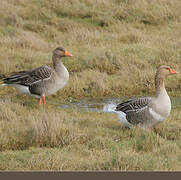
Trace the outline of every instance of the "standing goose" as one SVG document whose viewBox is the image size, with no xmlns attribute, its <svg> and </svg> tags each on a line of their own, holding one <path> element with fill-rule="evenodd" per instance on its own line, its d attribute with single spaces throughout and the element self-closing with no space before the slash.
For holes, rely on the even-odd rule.
<svg viewBox="0 0 181 180">
<path fill-rule="evenodd" d="M 45 103 L 45 96 L 50 95 L 63 88 L 66 84 L 69 78 L 69 73 L 68 71 L 59 58 L 68 56 L 70 57 L 73 55 L 61 47 L 57 47 L 53 52 L 52 60 L 53 62 L 53 68 L 47 65 L 36 68 L 26 71 L 21 71 L 14 73 L 13 72 L 10 76 L 3 79 L 3 84 L 1 85 L 8 86 L 12 86 L 16 88 L 22 93 L 38 98 L 38 104 L 42 103 L 41 102 L 41 97 L 44 105 Z"/>
<path fill-rule="evenodd" d="M 113 111 L 117 113 L 120 120 L 125 126 L 129 127 L 133 127 L 137 125 L 138 125 L 143 128 L 150 128 L 154 125 L 161 122 L 166 119 L 169 115 L 171 110 L 171 104 L 170 99 L 165 88 L 164 81 L 165 78 L 169 75 L 178 74 L 176 73 L 179 73 L 167 66 L 163 65 L 158 68 L 155 76 L 155 80 L 156 96 L 154 97 L 140 97 L 123 102 L 117 105 L 116 109 Z"/>
</svg>

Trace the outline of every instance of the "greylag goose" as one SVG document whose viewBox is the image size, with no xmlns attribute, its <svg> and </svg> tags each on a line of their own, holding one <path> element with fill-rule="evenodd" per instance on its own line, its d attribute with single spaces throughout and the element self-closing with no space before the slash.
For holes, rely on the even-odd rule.
<svg viewBox="0 0 181 180">
<path fill-rule="evenodd" d="M 114 111 L 115 112 L 117 113 L 120 120 L 124 125 L 131 128 L 132 127 L 139 126 L 143 128 L 148 128 L 148 129 L 164 120 L 169 116 L 171 109 L 171 104 L 170 99 L 165 88 L 164 81 L 165 78 L 169 75 L 173 75 L 179 73 L 167 66 L 163 65 L 158 68 L 155 76 L 155 80 L 156 96 L 154 97 L 140 97 L 128 100 L 117 105 L 117 106 Z"/>
<path fill-rule="evenodd" d="M 26 71 L 21 71 L 14 73 L 13 72 L 10 76 L 3 79 L 3 84 L 1 85 L 8 86 L 12 86 L 16 88 L 22 93 L 38 98 L 38 104 L 42 103 L 41 102 L 41 97 L 44 105 L 45 103 L 45 96 L 50 95 L 54 93 L 63 88 L 66 84 L 69 78 L 69 72 L 60 60 L 61 57 L 65 57 L 67 56 L 71 57 L 73 55 L 61 47 L 57 47 L 53 52 L 52 60 L 53 62 L 53 68 L 47 65 L 36 68 Z"/>
</svg>

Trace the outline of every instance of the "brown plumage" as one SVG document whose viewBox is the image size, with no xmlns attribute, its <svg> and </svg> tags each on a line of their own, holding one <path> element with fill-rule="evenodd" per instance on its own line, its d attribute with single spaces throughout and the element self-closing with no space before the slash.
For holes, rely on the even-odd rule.
<svg viewBox="0 0 181 180">
<path fill-rule="evenodd" d="M 67 82 L 69 78 L 69 74 L 66 68 L 60 60 L 61 57 L 65 57 L 67 56 L 71 57 L 73 55 L 61 47 L 57 47 L 53 52 L 53 58 L 52 56 L 53 64 L 53 68 L 50 67 L 46 65 L 33 69 L 26 71 L 21 71 L 11 74 L 9 77 L 3 78 L 3 85 L 16 87 L 21 92 L 32 96 L 38 98 L 38 102 L 40 105 L 40 100 L 41 96 L 45 105 L 45 96 L 50 95 L 63 88 Z"/>
</svg>

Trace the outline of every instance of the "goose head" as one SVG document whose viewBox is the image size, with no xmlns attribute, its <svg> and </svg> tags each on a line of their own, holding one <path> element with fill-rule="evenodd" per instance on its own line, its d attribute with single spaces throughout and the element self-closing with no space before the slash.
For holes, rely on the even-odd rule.
<svg viewBox="0 0 181 180">
<path fill-rule="evenodd" d="M 70 53 L 62 47 L 58 47 L 53 51 L 53 55 L 60 58 L 63 57 L 72 57 L 72 54 Z"/>
<path fill-rule="evenodd" d="M 160 77 L 164 78 L 168 76 L 168 75 L 172 75 L 180 73 L 176 71 L 168 66 L 164 65 L 163 65 L 161 66 L 157 69 L 157 70 L 156 74 Z"/>
</svg>

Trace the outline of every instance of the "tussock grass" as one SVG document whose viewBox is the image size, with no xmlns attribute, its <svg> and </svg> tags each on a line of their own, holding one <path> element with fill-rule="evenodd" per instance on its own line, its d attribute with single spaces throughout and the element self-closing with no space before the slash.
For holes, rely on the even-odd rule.
<svg viewBox="0 0 181 180">
<path fill-rule="evenodd" d="M 11 72 L 28 69 L 51 63 L 52 50 L 58 46 L 62 46 L 73 54 L 73 58 L 65 58 L 63 61 L 70 73 L 70 80 L 64 89 L 49 97 L 45 107 L 37 107 L 35 100 L 20 94 L 14 88 L 0 87 L 0 170 L 7 170 L 180 170 L 181 165 L 180 152 L 181 145 L 180 140 L 181 129 L 180 124 L 180 107 L 174 108 L 168 120 L 157 126 L 153 131 L 149 132 L 138 129 L 131 130 L 123 128 L 114 114 L 83 112 L 78 109 L 60 109 L 57 105 L 69 101 L 75 101 L 84 98 L 124 97 L 146 95 L 154 95 L 154 74 L 157 67 L 164 64 L 180 70 L 181 64 L 180 58 L 181 54 L 180 46 L 181 42 L 180 33 L 181 4 L 179 0 L 138 0 L 134 1 L 128 0 L 68 0 L 32 0 L 0 0 L 0 77 Z M 180 76 L 168 77 L 165 83 L 170 96 L 180 96 Z"/>
<path fill-rule="evenodd" d="M 76 129 L 73 125 L 70 119 L 70 124 L 63 123 L 67 117 L 65 112 L 61 112 L 61 116 L 55 112 L 52 112 L 52 114 L 44 109 L 35 110 L 33 114 L 30 110 L 26 110 L 22 105 L 15 104 L 10 102 L 1 102 L 1 108 L 5 110 L 1 114 L 1 137 L 0 150 L 2 151 L 6 149 L 10 149 L 17 150 L 26 149 L 32 146 L 41 147 L 60 147 L 70 143 L 74 139 L 79 136 L 79 132 L 76 136 Z M 22 117 L 21 113 L 25 114 Z M 10 104 L 10 106 L 7 105 Z"/>
<path fill-rule="evenodd" d="M 181 161 L 180 156 L 180 132 L 181 128 L 179 125 L 180 115 L 179 110 L 173 109 L 172 113 L 168 120 L 157 126 L 154 131 L 146 131 L 142 129 L 127 129 L 121 126 L 115 114 L 96 113 L 92 112 L 87 113 L 82 112 L 75 108 L 74 109 L 64 110 L 57 108 L 53 105 L 48 105 L 46 107 L 29 107 L 25 105 L 16 104 L 9 99 L 0 103 L 1 110 L 0 133 L 0 169 L 3 170 L 180 170 L 180 165 Z"/>
</svg>

